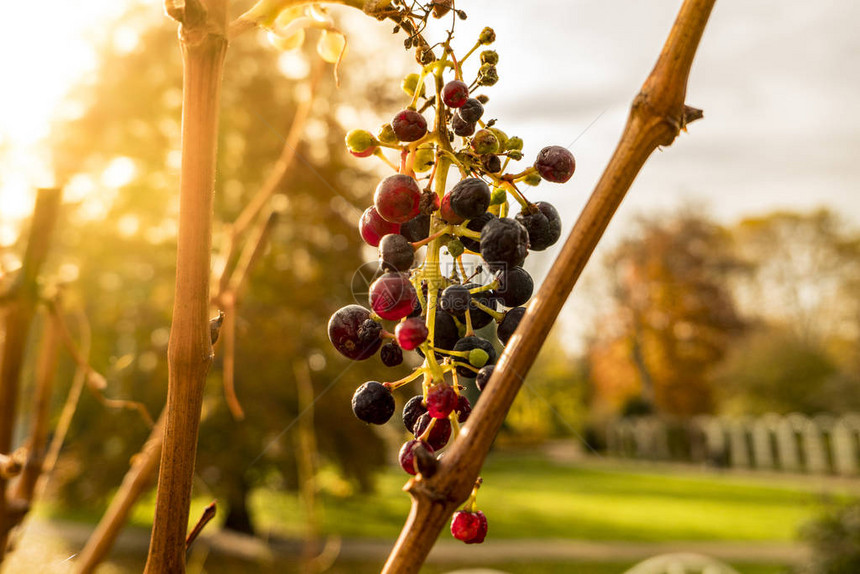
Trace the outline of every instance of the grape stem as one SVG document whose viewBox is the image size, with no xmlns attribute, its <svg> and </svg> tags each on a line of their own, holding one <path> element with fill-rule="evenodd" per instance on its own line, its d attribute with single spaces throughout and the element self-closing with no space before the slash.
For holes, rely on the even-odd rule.
<svg viewBox="0 0 860 574">
<path fill-rule="evenodd" d="M 456 226 L 452 228 L 452 232 L 457 235 L 463 237 L 468 237 L 474 239 L 480 239 L 481 234 L 477 231 L 472 230 L 467 228 L 465 223 Z"/>
<path fill-rule="evenodd" d="M 478 49 L 483 45 L 479 40 L 460 60 L 459 62 L 459 66 L 463 66 L 461 65 Z"/>
<path fill-rule="evenodd" d="M 393 382 L 383 383 L 389 390 L 395 390 L 403 386 L 416 379 L 427 372 L 427 369 L 419 367 L 407 376 L 403 378 Z"/>
<path fill-rule="evenodd" d="M 495 280 L 492 282 L 482 286 L 469 289 L 469 293 L 472 294 L 483 292 L 495 289 L 499 287 L 499 280 Z"/>
<path fill-rule="evenodd" d="M 381 150 L 381 149 L 377 148 L 373 155 L 377 157 L 390 167 L 390 168 L 396 172 L 400 171 L 397 165 L 396 165 L 387 158 Z"/>
<path fill-rule="evenodd" d="M 473 305 L 490 315 L 499 323 L 504 317 L 505 313 L 494 310 L 479 301 L 473 299 L 472 302 Z"/>
<path fill-rule="evenodd" d="M 415 250 L 425 245 L 442 236 L 450 233 L 456 229 L 452 226 L 448 225 L 433 234 L 422 240 L 416 242 L 410 243 Z"/>
</svg>

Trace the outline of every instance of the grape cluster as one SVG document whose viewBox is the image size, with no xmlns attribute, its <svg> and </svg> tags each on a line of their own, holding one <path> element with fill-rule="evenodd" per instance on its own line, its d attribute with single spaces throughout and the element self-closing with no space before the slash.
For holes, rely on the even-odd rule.
<svg viewBox="0 0 860 574">
<path fill-rule="evenodd" d="M 487 96 L 474 92 L 496 83 L 498 54 L 491 50 L 479 51 L 479 70 L 471 83 L 464 81 L 463 65 L 473 54 L 496 39 L 492 29 L 486 28 L 471 51 L 457 59 L 448 41 L 436 44 L 437 55 L 421 41 L 420 72 L 406 76 L 401 85 L 411 101 L 375 134 L 365 130 L 351 130 L 346 137 L 347 150 L 357 157 L 379 157 L 396 172 L 381 180 L 358 224 L 361 237 L 370 246 L 377 247 L 382 274 L 369 287 L 369 308 L 351 304 L 333 313 L 328 325 L 329 338 L 338 351 L 352 360 L 364 360 L 379 352 L 382 363 L 390 367 L 402 364 L 404 352 L 414 351 L 424 359 L 422 365 L 403 378 L 392 382 L 365 381 L 355 392 L 352 403 L 356 418 L 371 424 L 385 424 L 396 410 L 392 391 L 421 378 L 423 391 L 406 402 L 401 420 L 410 436 L 400 451 L 399 461 L 404 471 L 421 479 L 422 459 L 438 455 L 467 419 L 472 407 L 462 392 L 461 379 L 475 379 L 478 390 L 485 390 L 498 356 L 496 336 L 503 346 L 509 344 L 535 287 L 523 265 L 529 252 L 547 249 L 560 238 L 561 222 L 557 210 L 547 202 L 530 203 L 519 187 L 547 181 L 561 183 L 571 178 L 575 168 L 574 156 L 565 148 L 552 145 L 541 150 L 532 166 L 516 171 L 510 165 L 522 159 L 523 141 L 502 131 L 486 114 Z M 486 516 L 474 509 L 474 495 L 467 509 L 457 513 L 451 527 L 454 536 L 468 543 L 483 541 L 487 525 Z M 448 174 L 454 168 L 460 178 L 450 186 Z M 511 199 L 521 207 L 514 217 L 509 212 Z"/>
</svg>

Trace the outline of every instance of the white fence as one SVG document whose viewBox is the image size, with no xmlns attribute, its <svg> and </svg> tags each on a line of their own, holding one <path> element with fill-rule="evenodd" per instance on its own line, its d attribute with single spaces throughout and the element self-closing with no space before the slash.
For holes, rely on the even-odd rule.
<svg viewBox="0 0 860 574">
<path fill-rule="evenodd" d="M 606 440 L 610 455 L 649 460 L 704 462 L 719 466 L 777 471 L 860 476 L 860 412 L 839 416 L 826 414 L 810 416 L 793 413 L 788 415 L 769 414 L 759 417 L 737 418 L 702 416 L 679 420 L 656 417 L 641 417 L 618 419 L 608 424 Z"/>
</svg>

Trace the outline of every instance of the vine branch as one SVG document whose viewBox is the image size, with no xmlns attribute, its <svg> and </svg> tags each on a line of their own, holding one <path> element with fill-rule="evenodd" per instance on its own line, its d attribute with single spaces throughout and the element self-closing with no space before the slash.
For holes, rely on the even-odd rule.
<svg viewBox="0 0 860 574">
<path fill-rule="evenodd" d="M 35 314 L 38 301 L 38 276 L 47 257 L 61 204 L 62 194 L 61 189 L 38 189 L 27 245 L 21 268 L 7 300 L 4 329 L 6 336 L 0 358 L 0 454 L 8 454 L 12 450 L 14 426 L 16 421 L 18 394 L 28 335 Z M 5 554 L 9 530 L 15 526 L 18 513 L 8 496 L 6 479 L 0 474 L 0 564 Z"/>
<path fill-rule="evenodd" d="M 610 221 L 642 166 L 657 147 L 670 145 L 685 126 L 701 116 L 701 111 L 685 105 L 686 87 L 692 62 L 715 0 L 685 0 L 654 68 L 633 102 L 627 124 L 615 152 L 544 282 L 500 358 L 481 399 L 433 476 L 411 479 L 406 488 L 412 498 L 412 508 L 398 540 L 383 570 L 387 574 L 417 574 L 442 529 L 455 509 L 467 499 L 490 448 L 526 376 L 560 311 Z"/>
<path fill-rule="evenodd" d="M 74 341 L 66 321 L 59 309 L 59 305 L 56 300 L 50 300 L 46 304 L 52 320 L 55 325 L 59 336 L 65 348 L 83 375 L 86 385 L 100 403 L 109 408 L 134 410 L 138 413 L 147 426 L 151 428 L 154 424 L 153 419 L 143 403 L 135 401 L 120 399 L 112 399 L 105 396 L 103 392 L 107 385 L 106 377 L 91 366 L 84 353 Z"/>
<path fill-rule="evenodd" d="M 212 349 L 209 318 L 213 201 L 219 112 L 223 67 L 227 49 L 228 0 L 208 0 L 204 17 L 191 19 L 188 8 L 202 6 L 198 0 L 184 4 L 179 36 L 183 62 L 182 157 L 179 186 L 180 204 L 173 317 L 168 348 L 168 387 L 164 435 L 153 528 L 145 573 L 183 573 L 185 569 L 185 542 L 205 379 L 212 361 Z"/>
</svg>

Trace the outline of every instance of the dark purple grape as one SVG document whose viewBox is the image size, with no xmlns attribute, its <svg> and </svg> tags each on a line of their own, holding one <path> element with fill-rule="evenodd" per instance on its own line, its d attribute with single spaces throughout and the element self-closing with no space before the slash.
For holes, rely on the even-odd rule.
<svg viewBox="0 0 860 574">
<path fill-rule="evenodd" d="M 484 107 L 477 99 L 469 98 L 455 113 L 455 115 L 467 123 L 474 124 L 480 120 L 484 112 Z"/>
<path fill-rule="evenodd" d="M 353 395 L 352 402 L 352 408 L 356 417 L 363 422 L 380 425 L 385 424 L 391 417 L 395 409 L 394 397 L 389 389 L 377 381 L 369 381 L 360 386 Z"/>
<path fill-rule="evenodd" d="M 451 126 L 454 133 L 459 136 L 464 137 L 472 136 L 476 130 L 476 123 L 463 120 L 459 115 L 455 114 L 452 120 Z"/>
<path fill-rule="evenodd" d="M 501 159 L 496 155 L 486 155 L 482 160 L 482 164 L 485 170 L 490 173 L 499 173 L 502 168 Z"/>
<path fill-rule="evenodd" d="M 468 399 L 465 395 L 460 394 L 458 398 L 458 402 L 455 409 L 458 414 L 458 422 L 463 424 L 467 420 L 472 410 L 472 406 Z"/>
<path fill-rule="evenodd" d="M 516 307 L 507 311 L 504 318 L 498 326 L 497 331 L 497 335 L 500 341 L 506 345 L 518 326 L 526 310 L 526 307 Z"/>
<path fill-rule="evenodd" d="M 397 344 L 390 342 L 382 346 L 380 350 L 380 358 L 383 364 L 388 367 L 394 367 L 403 363 L 403 354 L 401 349 Z"/>
<path fill-rule="evenodd" d="M 508 307 L 516 307 L 524 304 L 531 298 L 534 288 L 534 283 L 532 277 L 521 267 L 513 267 L 505 270 L 498 275 L 499 286 L 495 292 L 502 304 Z"/>
<path fill-rule="evenodd" d="M 459 338 L 459 330 L 452 316 L 437 310 L 435 323 L 434 336 L 434 347 L 439 349 L 450 350 L 453 348 Z"/>
<path fill-rule="evenodd" d="M 529 238 L 529 249 L 537 251 L 544 250 L 557 242 L 561 234 L 561 219 L 556 209 L 550 204 L 546 202 L 538 202 L 525 208 L 514 218 L 526 228 Z"/>
<path fill-rule="evenodd" d="M 454 361 L 458 363 L 470 364 L 474 367 L 479 369 L 487 364 L 495 364 L 497 357 L 495 349 L 491 343 L 485 339 L 477 336 L 469 336 L 461 338 L 454 347 L 454 351 L 464 351 L 471 352 L 475 350 L 482 350 L 486 355 L 485 362 L 475 361 L 471 358 L 453 357 Z M 461 366 L 457 366 L 457 372 L 461 377 L 472 378 L 476 377 L 476 372 L 468 368 Z M 477 362 L 481 364 L 474 364 Z"/>
<path fill-rule="evenodd" d="M 450 204 L 455 213 L 465 220 L 474 218 L 479 216 L 485 212 L 489 206 L 490 202 L 491 194 L 489 187 L 484 181 L 478 178 L 471 177 L 460 180 L 450 191 Z"/>
<path fill-rule="evenodd" d="M 431 220 L 430 215 L 421 213 L 400 226 L 399 233 L 403 236 L 410 242 L 418 242 L 428 238 Z"/>
<path fill-rule="evenodd" d="M 475 304 L 476 301 L 493 310 L 496 310 L 497 304 L 497 300 L 494 291 L 490 290 L 475 292 L 477 293 L 471 294 L 470 311 L 470 318 L 474 329 L 479 329 L 489 324 L 493 320 L 492 316 L 483 310 L 478 308 Z M 481 286 L 475 283 L 470 283 L 462 286 L 470 290 Z"/>
<path fill-rule="evenodd" d="M 500 218 L 489 221 L 483 228 L 481 232 L 481 254 L 491 270 L 504 269 L 508 267 L 521 266 L 527 254 L 528 248 L 528 234 L 525 228 L 515 220 L 508 218 Z"/>
<path fill-rule="evenodd" d="M 565 183 L 570 179 L 575 170 L 575 160 L 573 154 L 565 148 L 560 146 L 547 146 L 540 151 L 534 165 L 543 179 L 556 183 Z"/>
<path fill-rule="evenodd" d="M 459 318 L 464 318 L 466 311 L 470 308 L 471 300 L 471 295 L 468 288 L 462 285 L 451 285 L 443 291 L 439 299 L 439 306 L 445 311 Z"/>
<path fill-rule="evenodd" d="M 480 215 L 472 219 L 466 224 L 466 228 L 472 231 L 480 232 L 487 223 L 492 219 L 496 219 L 495 215 L 489 212 L 485 212 Z M 463 236 L 460 236 L 460 240 L 464 246 L 471 251 L 476 252 L 480 252 L 480 243 L 478 240 Z"/>
<path fill-rule="evenodd" d="M 483 392 L 486 388 L 488 382 L 494 371 L 495 365 L 486 365 L 479 370 L 476 377 L 476 386 L 478 390 Z"/>
<path fill-rule="evenodd" d="M 382 343 L 381 334 L 381 326 L 370 318 L 371 312 L 367 309 L 358 305 L 349 305 L 340 309 L 333 314 L 328 324 L 328 332 L 329 338 L 333 345 L 341 354 L 353 360 L 364 360 L 376 353 Z"/>
<path fill-rule="evenodd" d="M 434 347 L 437 349 L 452 350 L 454 346 L 460 337 L 458 327 L 453 317 L 439 308 L 436 312 L 434 335 Z M 418 354 L 423 357 L 424 355 L 420 348 L 415 349 Z M 442 359 L 441 353 L 436 353 L 437 358 Z"/>
<path fill-rule="evenodd" d="M 421 114 L 414 110 L 407 109 L 398 112 L 392 120 L 391 125 L 398 139 L 402 142 L 412 142 L 421 139 L 427 132 L 427 123 L 425 119 Z"/>
<path fill-rule="evenodd" d="M 378 250 L 381 267 L 385 271 L 408 271 L 414 262 L 415 250 L 407 239 L 403 236 L 399 234 L 388 234 L 381 238 Z"/>
<path fill-rule="evenodd" d="M 418 395 L 411 398 L 405 405 L 403 411 L 403 422 L 407 431 L 412 432 L 419 417 L 427 412 L 427 408 L 423 405 L 423 395 Z"/>
</svg>

